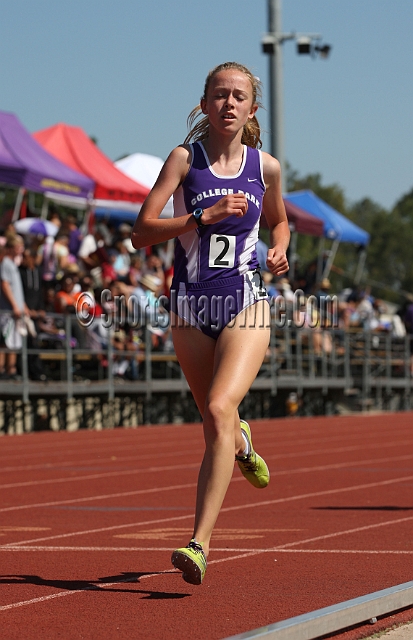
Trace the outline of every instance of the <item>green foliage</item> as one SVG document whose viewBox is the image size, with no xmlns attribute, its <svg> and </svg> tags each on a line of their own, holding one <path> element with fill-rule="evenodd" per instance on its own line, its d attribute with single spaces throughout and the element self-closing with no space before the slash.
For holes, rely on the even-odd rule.
<svg viewBox="0 0 413 640">
<path fill-rule="evenodd" d="M 409 193 L 402 197 L 396 204 L 391 215 L 397 220 L 397 245 L 395 251 L 399 265 L 400 279 L 400 288 L 406 292 L 413 293 L 413 188 Z"/>
<path fill-rule="evenodd" d="M 399 200 L 392 211 L 388 211 L 367 197 L 355 203 L 348 203 L 343 190 L 338 184 L 323 185 L 321 175 L 317 173 L 302 177 L 288 167 L 287 172 L 287 191 L 310 189 L 331 206 L 356 224 L 370 233 L 370 242 L 367 248 L 367 255 L 361 285 L 370 289 L 374 296 L 402 304 L 407 292 L 413 293 L 413 189 Z M 360 249 L 349 243 L 341 243 L 337 252 L 330 277 L 334 290 L 338 291 L 345 287 L 353 287 L 359 258 Z M 297 251 L 299 256 L 298 273 L 304 274 L 310 263 L 316 259 L 320 249 L 320 240 L 309 236 L 298 236 Z M 325 239 L 325 248 L 328 249 L 331 243 Z"/>
</svg>

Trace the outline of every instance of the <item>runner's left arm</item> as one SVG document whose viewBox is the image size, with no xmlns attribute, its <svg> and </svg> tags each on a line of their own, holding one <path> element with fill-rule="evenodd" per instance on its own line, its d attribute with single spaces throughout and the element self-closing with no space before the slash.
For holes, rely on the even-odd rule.
<svg viewBox="0 0 413 640">
<path fill-rule="evenodd" d="M 263 201 L 263 210 L 270 232 L 270 246 L 267 257 L 267 269 L 276 276 L 279 276 L 287 272 L 289 268 L 286 252 L 290 241 L 290 232 L 281 190 L 281 172 L 279 162 L 269 154 L 262 152 L 264 180 L 266 186 L 266 190 Z"/>
</svg>

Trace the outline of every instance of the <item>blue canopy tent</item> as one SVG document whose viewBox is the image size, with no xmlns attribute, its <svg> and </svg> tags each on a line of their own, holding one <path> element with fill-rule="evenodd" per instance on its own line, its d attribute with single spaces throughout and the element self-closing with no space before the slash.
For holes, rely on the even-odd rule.
<svg viewBox="0 0 413 640">
<path fill-rule="evenodd" d="M 123 223 L 127 223 L 133 226 L 135 222 L 139 212 L 137 209 L 136 211 L 124 210 L 112 209 L 108 207 L 96 207 L 94 211 L 96 218 L 108 222 L 117 226 Z"/>
<path fill-rule="evenodd" d="M 324 237 L 333 241 L 333 246 L 322 274 L 318 273 L 318 280 L 327 277 L 331 269 L 338 246 L 340 242 L 348 242 L 361 247 L 365 248 L 369 241 L 370 237 L 369 233 L 359 227 L 343 215 L 330 206 L 310 190 L 303 190 L 285 194 L 284 199 L 291 202 L 305 211 L 320 219 L 324 222 Z M 355 281 L 359 281 L 366 253 L 364 249 L 360 254 L 360 259 Z"/>
<path fill-rule="evenodd" d="M 356 225 L 347 218 L 338 212 L 316 195 L 310 190 L 303 190 L 285 194 L 284 198 L 311 214 L 324 221 L 324 236 L 332 240 L 338 240 L 342 242 L 349 242 L 353 244 L 364 246 L 368 244 L 370 236 L 367 232 Z"/>
</svg>

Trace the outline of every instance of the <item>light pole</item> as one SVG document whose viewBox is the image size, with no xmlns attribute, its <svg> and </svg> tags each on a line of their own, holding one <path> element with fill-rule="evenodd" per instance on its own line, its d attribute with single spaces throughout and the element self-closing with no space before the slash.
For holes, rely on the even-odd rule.
<svg viewBox="0 0 413 640">
<path fill-rule="evenodd" d="M 268 33 L 263 36 L 261 44 L 263 52 L 269 55 L 270 114 L 270 153 L 279 160 L 281 167 L 282 185 L 282 192 L 285 193 L 286 188 L 284 142 L 283 106 L 282 53 L 282 46 L 285 40 L 296 40 L 298 54 L 311 55 L 319 53 L 320 57 L 327 58 L 332 46 L 316 44 L 321 40 L 321 34 L 281 33 L 281 0 L 268 0 Z"/>
</svg>

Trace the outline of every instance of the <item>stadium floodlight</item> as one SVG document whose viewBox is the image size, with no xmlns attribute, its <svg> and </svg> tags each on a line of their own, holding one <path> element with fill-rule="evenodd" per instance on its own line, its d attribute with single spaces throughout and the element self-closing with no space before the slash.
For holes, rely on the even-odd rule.
<svg viewBox="0 0 413 640">
<path fill-rule="evenodd" d="M 297 45 L 297 53 L 300 55 L 308 55 L 312 53 L 312 42 L 311 37 L 306 36 L 302 36 L 296 39 Z"/>
<path fill-rule="evenodd" d="M 268 32 L 262 37 L 261 44 L 263 53 L 269 55 L 270 119 L 270 129 L 271 133 L 270 144 L 270 153 L 279 160 L 282 171 L 282 189 L 285 193 L 285 174 L 283 117 L 282 44 L 287 40 L 295 40 L 298 55 L 309 55 L 315 58 L 317 54 L 322 58 L 327 58 L 331 50 L 331 45 L 321 43 L 321 35 L 314 33 L 281 33 L 281 0 L 268 0 Z"/>
<path fill-rule="evenodd" d="M 273 54 L 275 51 L 275 46 L 276 40 L 274 35 L 270 34 L 266 34 L 262 39 L 261 43 L 262 45 L 262 49 L 263 53 L 268 54 Z"/>
<path fill-rule="evenodd" d="M 319 40 L 319 38 L 314 36 L 309 35 L 304 36 L 296 37 L 297 49 L 297 53 L 300 55 L 312 55 L 313 58 L 317 52 L 320 56 L 320 58 L 327 58 L 331 50 L 332 46 L 327 44 L 321 45 L 312 43 Z"/>
<path fill-rule="evenodd" d="M 316 45 L 314 48 L 315 51 L 319 53 L 320 57 L 321 58 L 325 59 L 329 56 L 331 49 L 331 45 L 326 44 L 321 46 Z"/>
</svg>

